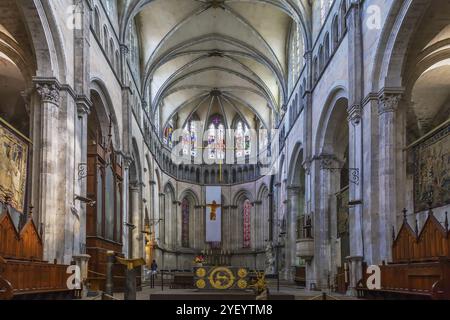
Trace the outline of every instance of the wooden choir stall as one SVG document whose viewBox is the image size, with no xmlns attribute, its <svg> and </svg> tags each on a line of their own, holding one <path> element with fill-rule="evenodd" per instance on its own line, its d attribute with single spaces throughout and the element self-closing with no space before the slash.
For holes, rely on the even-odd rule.
<svg viewBox="0 0 450 320">
<path fill-rule="evenodd" d="M 19 299 L 61 299 L 74 298 L 76 291 L 68 289 L 67 284 L 68 277 L 71 276 L 67 273 L 68 266 L 59 264 L 55 262 L 51 263 L 43 260 L 43 247 L 41 237 L 31 216 L 31 214 L 27 216 L 18 212 L 6 203 L 0 203 L 0 300 Z"/>
<path fill-rule="evenodd" d="M 397 235 L 394 239 L 392 247 L 393 263 L 380 265 L 381 275 L 381 290 L 370 290 L 366 287 L 368 276 L 366 271 L 368 266 L 364 267 L 363 273 L 364 277 L 360 282 L 357 289 L 359 297 L 381 299 L 422 299 L 445 300 L 450 299 L 450 243 L 448 217 L 446 212 L 444 227 L 438 220 L 430 209 L 426 220 L 421 230 L 416 225 L 413 229 L 408 222 L 406 216 L 406 209 L 404 213 L 404 221 Z"/>
</svg>

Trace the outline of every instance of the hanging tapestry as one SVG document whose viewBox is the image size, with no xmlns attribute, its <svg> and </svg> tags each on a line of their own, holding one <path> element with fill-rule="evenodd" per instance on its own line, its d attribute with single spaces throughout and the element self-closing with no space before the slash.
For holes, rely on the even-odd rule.
<svg viewBox="0 0 450 320">
<path fill-rule="evenodd" d="M 189 216 L 190 206 L 189 202 L 185 197 L 182 202 L 182 246 L 186 248 L 189 247 Z"/>
<path fill-rule="evenodd" d="M 250 220 L 251 216 L 251 208 L 252 206 L 249 200 L 244 201 L 243 214 L 243 248 L 250 248 L 251 246 L 251 230 L 250 232 L 251 226 Z"/>
<path fill-rule="evenodd" d="M 27 172 L 28 150 L 28 144 L 20 135 L 15 133 L 14 131 L 7 123 L 0 119 L 0 199 L 3 200 L 8 196 L 10 199 L 10 205 L 18 211 L 23 213 L 24 207 Z"/>
<path fill-rule="evenodd" d="M 432 208 L 440 207 L 445 205 L 450 204 L 450 124 L 422 142 L 414 148 L 415 167 L 414 188 L 414 195 L 415 211 L 420 212 L 428 209 L 430 202 Z"/>
</svg>

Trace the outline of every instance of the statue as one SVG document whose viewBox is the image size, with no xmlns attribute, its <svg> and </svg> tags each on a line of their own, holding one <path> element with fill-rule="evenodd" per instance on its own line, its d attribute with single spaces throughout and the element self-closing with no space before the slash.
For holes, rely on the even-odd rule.
<svg viewBox="0 0 450 320">
<path fill-rule="evenodd" d="M 273 248 L 272 243 L 269 242 L 266 248 L 266 264 L 265 262 L 266 268 L 266 274 L 275 274 L 275 258 L 273 252 Z"/>
</svg>

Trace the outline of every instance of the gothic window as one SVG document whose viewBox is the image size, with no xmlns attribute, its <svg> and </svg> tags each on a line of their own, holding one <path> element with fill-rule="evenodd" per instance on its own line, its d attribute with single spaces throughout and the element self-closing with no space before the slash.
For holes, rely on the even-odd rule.
<svg viewBox="0 0 450 320">
<path fill-rule="evenodd" d="M 95 7 L 94 12 L 94 26 L 95 34 L 98 36 L 96 37 L 101 37 L 100 26 L 100 16 L 99 12 L 98 7 Z"/>
<path fill-rule="evenodd" d="M 189 155 L 193 157 L 197 157 L 197 145 L 198 141 L 197 128 L 197 121 L 196 121 L 192 119 L 188 121 L 187 122 L 183 130 L 182 145 L 183 155 Z"/>
<path fill-rule="evenodd" d="M 214 159 L 219 160 L 223 160 L 225 157 L 225 128 L 222 122 L 222 117 L 219 115 L 212 116 L 209 124 L 207 133 L 208 137 L 208 146 L 207 144 L 208 152 L 208 158 L 212 160 Z"/>
<path fill-rule="evenodd" d="M 300 28 L 298 24 L 292 24 L 292 30 L 290 48 L 289 55 L 290 73 L 289 82 L 291 91 L 292 90 L 300 74 L 303 62 L 303 49 L 302 40 L 300 36 Z"/>
<path fill-rule="evenodd" d="M 108 30 L 106 25 L 104 25 L 103 30 L 103 41 L 104 51 L 107 56 L 108 53 L 108 47 L 109 35 Z"/>
<path fill-rule="evenodd" d="M 332 51 L 336 50 L 339 42 L 339 23 L 338 18 L 336 15 L 333 20 L 332 27 L 332 40 L 333 46 Z"/>
<path fill-rule="evenodd" d="M 248 199 L 244 201 L 243 212 L 243 248 L 250 248 L 251 246 L 251 209 L 252 205 Z"/>
<path fill-rule="evenodd" d="M 320 16 L 321 26 L 324 22 L 326 17 L 327 11 L 326 4 L 326 0 L 320 0 Z"/>
<path fill-rule="evenodd" d="M 347 9 L 346 0 L 343 0 L 340 8 L 341 14 L 340 12 L 341 18 L 341 36 L 343 36 L 346 31 L 346 17 Z"/>
<path fill-rule="evenodd" d="M 324 55 L 325 63 L 327 62 L 330 56 L 330 49 L 329 34 L 327 33 L 325 37 L 324 44 Z"/>
<path fill-rule="evenodd" d="M 241 121 L 238 121 L 235 128 L 235 141 L 236 157 L 239 158 L 245 156 L 250 155 L 251 152 L 250 131 L 247 125 Z"/>
<path fill-rule="evenodd" d="M 259 152 L 261 153 L 265 151 L 266 151 L 268 144 L 268 131 L 264 128 L 260 128 L 259 133 Z"/>
<path fill-rule="evenodd" d="M 182 246 L 186 248 L 190 247 L 189 246 L 189 229 L 190 209 L 190 204 L 188 199 L 184 198 L 182 202 Z"/>
<path fill-rule="evenodd" d="M 163 138 L 163 140 L 164 144 L 165 144 L 171 148 L 172 146 L 173 148 L 173 130 L 174 132 L 173 122 L 171 119 L 164 129 Z"/>
</svg>

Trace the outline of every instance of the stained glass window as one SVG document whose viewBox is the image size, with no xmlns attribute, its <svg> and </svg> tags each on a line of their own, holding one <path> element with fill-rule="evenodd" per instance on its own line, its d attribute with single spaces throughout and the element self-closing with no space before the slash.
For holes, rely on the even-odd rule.
<svg viewBox="0 0 450 320">
<path fill-rule="evenodd" d="M 242 156 L 250 155 L 251 147 L 251 140 L 250 131 L 247 125 L 242 122 L 243 121 L 238 121 L 235 131 L 235 141 L 236 157 L 244 157 Z"/>
<path fill-rule="evenodd" d="M 211 118 L 211 122 L 208 127 L 208 155 L 209 159 L 223 160 L 225 157 L 225 128 L 223 124 L 222 125 L 222 120 L 220 115 L 216 115 Z"/>
<path fill-rule="evenodd" d="M 248 199 L 244 201 L 243 212 L 243 248 L 250 248 L 251 246 L 251 209 L 252 205 Z"/>
<path fill-rule="evenodd" d="M 184 198 L 182 202 L 182 246 L 186 248 L 190 247 L 189 246 L 189 224 L 190 206 L 189 202 L 187 198 Z"/>
<path fill-rule="evenodd" d="M 173 145 L 172 134 L 173 136 L 173 123 L 171 119 L 167 125 L 164 130 L 164 135 L 163 142 L 170 147 L 174 146 Z"/>
<path fill-rule="evenodd" d="M 189 120 L 186 124 L 183 131 L 182 144 L 183 155 L 190 155 L 194 158 L 197 154 L 197 122 L 193 120 Z"/>
</svg>

